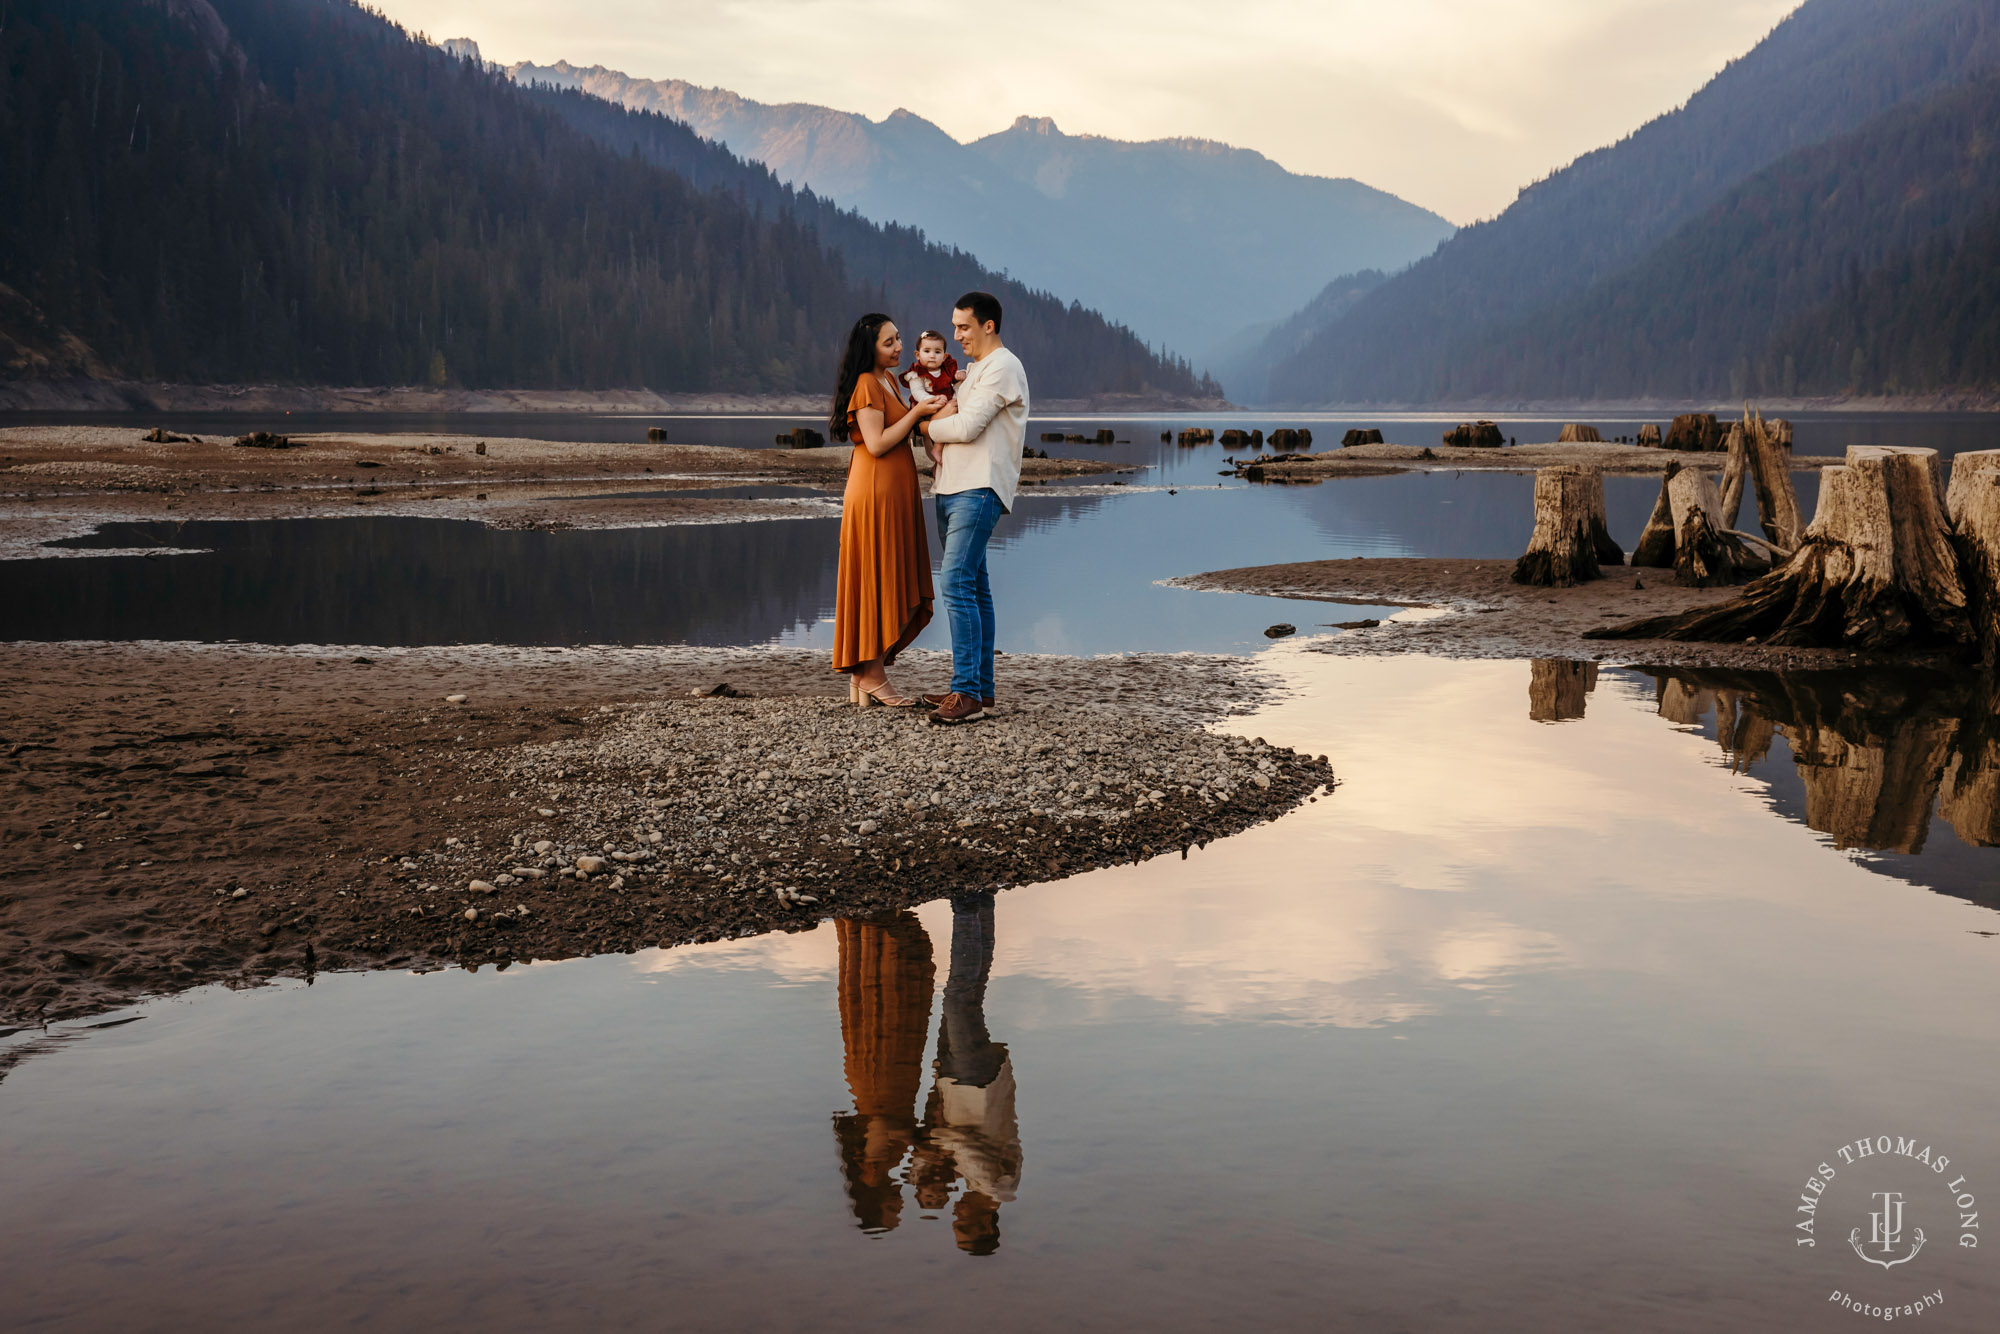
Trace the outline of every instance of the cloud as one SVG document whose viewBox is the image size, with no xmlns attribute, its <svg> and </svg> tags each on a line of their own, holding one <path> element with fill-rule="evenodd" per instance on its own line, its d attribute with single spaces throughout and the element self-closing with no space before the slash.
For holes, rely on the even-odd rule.
<svg viewBox="0 0 2000 1334">
<path fill-rule="evenodd" d="M 913 6 L 905 0 L 581 0 L 561 7 L 515 0 L 385 0 L 389 17 L 437 38 L 472 36 L 490 59 L 600 63 L 639 77 L 685 79 L 769 102 L 814 102 L 879 118 L 904 105 L 964 140 L 998 131 L 1020 114 L 1051 115 L 1065 131 L 1137 139 L 1193 135 L 1260 150 L 1294 171 L 1359 178 L 1464 222 L 1499 212 L 1525 183 L 1673 108 L 1796 6 L 1796 0 L 1408 0 L 1245 0 L 1223 7 L 1201 0 L 1009 0 L 1003 22 L 973 30 L 977 5 Z"/>
</svg>

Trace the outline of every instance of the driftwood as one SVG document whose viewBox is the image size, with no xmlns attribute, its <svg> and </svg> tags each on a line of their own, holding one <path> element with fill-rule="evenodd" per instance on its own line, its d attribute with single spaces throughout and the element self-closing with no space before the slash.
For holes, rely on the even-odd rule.
<svg viewBox="0 0 2000 1334">
<path fill-rule="evenodd" d="M 1624 553 L 1610 537 L 1606 523 L 1602 473 L 1597 468 L 1563 465 L 1537 469 L 1534 492 L 1535 522 L 1527 552 L 1518 561 L 1512 577 L 1516 583 L 1538 586 L 1570 586 L 1601 577 L 1601 565 L 1623 565 Z"/>
<path fill-rule="evenodd" d="M 1602 442 L 1602 436 L 1594 426 L 1571 423 L 1564 426 L 1559 434 L 1558 443 L 1587 442 Z"/>
<path fill-rule="evenodd" d="M 1650 638 L 1715 642 L 1754 640 L 1784 646 L 1838 646 L 1879 649 L 1910 645 L 1961 645 L 1973 642 L 1973 627 L 1937 483 L 1937 456 L 1933 449 L 1853 447 L 1844 465 L 1823 471 L 1818 512 L 1788 563 L 1748 585 L 1740 598 L 1717 607 L 1587 632 L 1586 639 Z"/>
<path fill-rule="evenodd" d="M 1587 696 L 1594 690 L 1598 676 L 1598 664 L 1564 659 L 1532 659 L 1529 691 L 1529 716 L 1531 721 L 1552 723 L 1580 719 L 1585 716 Z"/>
<path fill-rule="evenodd" d="M 1954 539 L 1977 643 L 1983 660 L 1990 665 L 2000 659 L 2000 451 L 1973 451 L 1960 454 L 1953 460 L 1947 498 L 1948 513 L 1955 530 Z"/>
</svg>

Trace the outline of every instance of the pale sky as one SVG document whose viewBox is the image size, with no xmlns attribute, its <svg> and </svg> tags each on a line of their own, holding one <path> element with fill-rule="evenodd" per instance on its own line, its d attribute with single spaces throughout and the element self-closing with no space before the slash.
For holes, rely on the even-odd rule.
<svg viewBox="0 0 2000 1334">
<path fill-rule="evenodd" d="M 879 118 L 904 106 L 964 141 L 1005 128 L 1020 114 L 1052 116 L 1063 131 L 1138 140 L 1191 135 L 1256 149 L 1296 172 L 1359 178 L 1464 223 L 1499 213 L 1522 186 L 1679 104 L 1728 61 L 1750 49 L 1799 0 L 1118 0 L 1018 0 L 989 8 L 997 20 L 960 40 L 980 6 L 884 0 L 375 0 L 390 17 L 437 40 L 471 36 L 489 60 L 601 64 L 641 78 L 679 78 L 768 102 L 810 102 Z"/>
</svg>

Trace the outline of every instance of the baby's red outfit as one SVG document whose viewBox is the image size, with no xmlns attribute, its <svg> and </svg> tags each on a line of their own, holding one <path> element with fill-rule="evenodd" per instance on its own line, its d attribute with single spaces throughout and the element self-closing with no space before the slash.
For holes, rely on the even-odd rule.
<svg viewBox="0 0 2000 1334">
<path fill-rule="evenodd" d="M 949 398 L 954 396 L 958 365 L 955 358 L 948 356 L 936 371 L 930 371 L 914 363 L 904 377 L 907 383 L 913 376 L 925 391 L 934 396 Z"/>
</svg>

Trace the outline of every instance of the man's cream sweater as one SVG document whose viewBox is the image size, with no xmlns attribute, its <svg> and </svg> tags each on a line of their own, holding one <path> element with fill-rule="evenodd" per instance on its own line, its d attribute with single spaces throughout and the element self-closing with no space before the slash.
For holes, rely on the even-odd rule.
<svg viewBox="0 0 2000 1334">
<path fill-rule="evenodd" d="M 1029 413 L 1029 394 L 1025 369 L 1017 356 L 1003 346 L 974 362 L 957 391 L 958 412 L 951 416 L 932 419 L 928 433 L 941 447 L 932 487 L 939 496 L 990 487 L 1010 513 L 1017 493 Z"/>
</svg>

